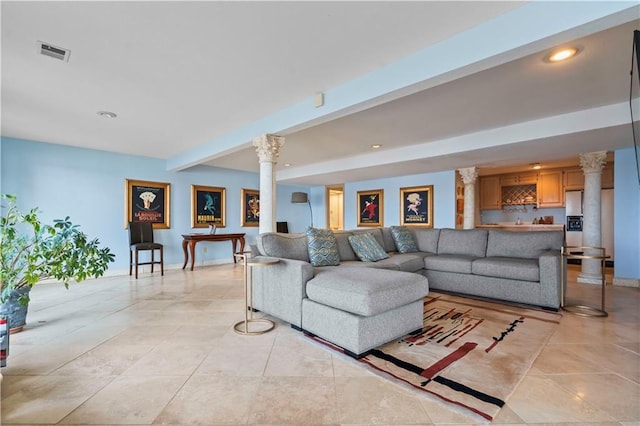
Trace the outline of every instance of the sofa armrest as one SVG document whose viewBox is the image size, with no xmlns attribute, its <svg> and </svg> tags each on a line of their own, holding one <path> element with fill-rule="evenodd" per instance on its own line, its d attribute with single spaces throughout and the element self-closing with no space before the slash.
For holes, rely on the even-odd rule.
<svg viewBox="0 0 640 426">
<path fill-rule="evenodd" d="M 563 264 L 559 250 L 550 250 L 542 253 L 539 257 L 539 266 L 541 293 L 541 306 L 547 306 L 560 307 L 562 295 L 561 269 Z"/>
<path fill-rule="evenodd" d="M 306 284 L 314 275 L 314 268 L 310 263 L 298 260 L 279 258 L 280 262 L 276 264 L 253 268 L 253 304 L 254 308 L 290 323 L 301 328 L 302 314 L 302 301 L 306 296 Z"/>
</svg>

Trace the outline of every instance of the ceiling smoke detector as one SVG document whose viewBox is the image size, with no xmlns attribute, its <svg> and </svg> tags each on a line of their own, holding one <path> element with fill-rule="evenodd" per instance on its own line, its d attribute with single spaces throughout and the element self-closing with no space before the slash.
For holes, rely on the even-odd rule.
<svg viewBox="0 0 640 426">
<path fill-rule="evenodd" d="M 113 112 L 109 111 L 98 111 L 97 114 L 102 117 L 112 119 L 117 118 L 117 114 Z"/>
<path fill-rule="evenodd" d="M 69 61 L 69 57 L 71 52 L 70 50 L 59 47 L 46 42 L 38 41 L 37 44 L 39 53 L 43 55 L 67 62 Z"/>
</svg>

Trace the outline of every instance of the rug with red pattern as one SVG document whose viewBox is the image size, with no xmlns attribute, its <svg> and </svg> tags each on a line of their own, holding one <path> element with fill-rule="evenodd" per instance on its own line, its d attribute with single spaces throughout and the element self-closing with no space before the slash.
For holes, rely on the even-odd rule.
<svg viewBox="0 0 640 426">
<path fill-rule="evenodd" d="M 384 377 L 401 382 L 444 401 L 470 411 L 488 420 L 492 420 L 521 381 L 555 330 L 562 316 L 560 313 L 496 303 L 448 295 L 433 295 L 424 299 L 424 325 L 421 330 L 376 348 L 358 361 L 366 367 L 382 373 Z M 313 339 L 337 351 L 342 349 L 314 337 Z"/>
</svg>

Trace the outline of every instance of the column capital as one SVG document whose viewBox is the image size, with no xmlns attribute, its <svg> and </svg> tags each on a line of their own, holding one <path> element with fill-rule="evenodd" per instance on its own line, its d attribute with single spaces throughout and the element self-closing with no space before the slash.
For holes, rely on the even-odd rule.
<svg viewBox="0 0 640 426">
<path fill-rule="evenodd" d="M 267 162 L 276 163 L 281 146 L 285 143 L 284 137 L 271 134 L 264 134 L 253 139 L 253 146 L 256 147 L 256 151 L 259 158 L 259 162 Z"/>
<path fill-rule="evenodd" d="M 464 184 L 471 184 L 475 182 L 477 178 L 478 174 L 478 168 L 476 167 L 471 167 L 467 168 L 462 168 L 457 170 L 460 174 L 462 178 Z"/>
<path fill-rule="evenodd" d="M 601 173 L 602 169 L 606 163 L 607 155 L 607 151 L 600 151 L 598 152 L 584 153 L 579 155 L 580 160 L 580 164 L 583 170 L 584 174 L 593 173 Z"/>
</svg>

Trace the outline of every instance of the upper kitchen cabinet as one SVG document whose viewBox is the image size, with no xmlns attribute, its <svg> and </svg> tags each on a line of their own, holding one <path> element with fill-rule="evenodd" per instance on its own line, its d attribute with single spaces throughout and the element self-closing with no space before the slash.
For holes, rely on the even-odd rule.
<svg viewBox="0 0 640 426">
<path fill-rule="evenodd" d="M 564 177 L 564 184 L 565 190 L 580 190 L 584 188 L 584 175 L 583 170 L 579 167 L 565 169 Z"/>
<path fill-rule="evenodd" d="M 579 167 L 575 167 L 573 168 L 569 168 L 565 170 L 564 179 L 564 190 L 580 190 L 584 189 L 584 175 L 583 170 Z M 614 167 L 613 163 L 607 163 L 602 171 L 601 182 L 601 188 L 605 189 L 614 188 Z"/>
<path fill-rule="evenodd" d="M 501 194 L 500 176 L 483 176 L 479 178 L 480 192 L 480 210 L 497 210 L 502 209 Z"/>
<path fill-rule="evenodd" d="M 500 181 L 502 186 L 508 186 L 527 185 L 531 184 L 535 185 L 538 180 L 538 174 L 535 172 L 526 172 L 524 173 L 518 173 L 512 174 L 502 175 Z"/>
<path fill-rule="evenodd" d="M 538 207 L 543 208 L 564 207 L 563 173 L 561 169 L 554 171 L 539 172 L 539 177 L 537 190 L 538 202 Z"/>
</svg>

